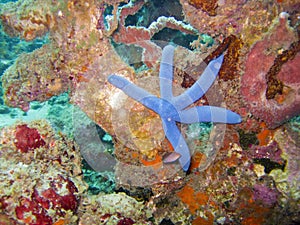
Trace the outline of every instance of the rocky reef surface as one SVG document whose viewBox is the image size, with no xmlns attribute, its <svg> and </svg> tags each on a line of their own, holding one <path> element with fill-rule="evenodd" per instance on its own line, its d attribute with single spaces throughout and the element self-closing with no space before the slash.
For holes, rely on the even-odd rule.
<svg viewBox="0 0 300 225">
<path fill-rule="evenodd" d="M 224 0 L 220 1 L 194 0 L 167 1 L 121 0 L 21 0 L 17 1 L 0 1 L 0 45 L 1 98 L 0 107 L 0 224 L 59 224 L 193 224 L 279 224 L 284 219 L 286 224 L 296 224 L 300 222 L 299 116 L 300 112 L 299 95 L 300 70 L 299 65 L 300 4 L 297 0 L 285 1 Z M 164 164 L 164 158 L 175 150 L 165 137 L 158 115 L 127 97 L 107 82 L 107 77 L 112 74 L 120 75 L 155 95 L 159 93 L 159 67 L 162 48 L 169 43 L 175 44 L 173 94 L 180 94 L 193 85 L 208 63 L 223 52 L 224 58 L 217 80 L 205 95 L 194 106 L 212 105 L 225 107 L 241 115 L 243 120 L 241 124 L 233 125 L 206 123 L 178 126 L 187 141 L 192 154 L 191 165 L 187 173 L 183 172 L 177 163 Z"/>
</svg>

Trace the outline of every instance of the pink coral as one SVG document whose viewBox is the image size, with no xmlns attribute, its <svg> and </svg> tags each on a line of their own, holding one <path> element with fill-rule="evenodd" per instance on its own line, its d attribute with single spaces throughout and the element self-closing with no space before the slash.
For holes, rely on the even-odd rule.
<svg viewBox="0 0 300 225">
<path fill-rule="evenodd" d="M 279 92 L 274 99 L 267 99 L 266 92 L 268 84 L 266 75 L 272 66 L 276 66 L 275 58 L 283 52 L 289 50 L 291 43 L 297 43 L 297 35 L 289 26 L 285 18 L 280 18 L 278 23 L 270 30 L 271 35 L 267 36 L 261 41 L 256 43 L 248 55 L 245 67 L 245 73 L 242 78 L 241 87 L 241 92 L 250 111 L 253 115 L 265 121 L 269 128 L 274 128 L 280 125 L 287 120 L 299 114 L 300 110 L 300 97 L 299 93 L 300 79 L 299 73 L 300 69 L 300 53 L 298 52 L 294 57 L 280 65 L 278 74 L 273 74 L 273 77 L 283 83 L 284 87 L 281 96 Z"/>
<path fill-rule="evenodd" d="M 65 212 L 61 210 L 70 210 L 74 211 L 78 205 L 78 200 L 75 194 L 77 191 L 77 189 L 73 182 L 61 176 L 59 176 L 51 182 L 51 187 L 39 193 L 35 188 L 32 194 L 31 198 L 20 198 L 18 204 L 15 209 L 15 212 L 18 220 L 27 223 L 31 225 L 36 224 L 52 224 L 53 222 L 47 211 L 52 210 L 56 211 L 57 215 L 64 216 Z M 29 219 L 28 215 L 31 214 L 30 219 Z M 62 191 L 66 193 L 61 194 Z M 63 188 L 66 187 L 66 190 Z"/>
<path fill-rule="evenodd" d="M 246 155 L 251 158 L 260 159 L 269 159 L 280 164 L 283 164 L 284 162 L 281 156 L 282 152 L 277 143 L 278 142 L 273 141 L 267 146 L 257 146 L 255 145 L 250 147 L 248 151 L 245 151 Z"/>
<path fill-rule="evenodd" d="M 39 204 L 44 205 L 48 208 L 51 206 L 52 207 L 56 209 L 72 210 L 73 211 L 77 208 L 78 204 L 78 200 L 74 193 L 78 192 L 77 188 L 76 187 L 72 181 L 60 175 L 52 181 L 51 181 L 50 185 L 51 187 L 47 189 L 42 191 L 40 194 L 35 189 L 33 196 L 33 197 Z M 61 194 L 61 190 L 62 188 L 66 188 L 64 195 Z"/>
<path fill-rule="evenodd" d="M 0 211 L 4 213 L 11 219 L 15 220 L 21 224 L 37 225 L 42 224 L 52 224 L 62 219 L 68 224 L 71 217 L 75 214 L 79 204 L 79 196 L 85 189 L 85 185 L 81 179 L 81 172 L 80 168 L 81 158 L 78 150 L 73 141 L 69 141 L 65 136 L 60 137 L 56 136 L 48 123 L 41 121 L 36 121 L 28 124 L 21 124 L 10 127 L 6 127 L 0 130 L 0 172 Z M 0 215 L 0 225 L 2 223 Z"/>
<path fill-rule="evenodd" d="M 26 124 L 22 125 L 17 126 L 15 134 L 15 145 L 20 151 L 25 153 L 31 150 L 41 147 L 45 145 L 45 142 L 41 137 L 37 129 L 33 128 L 29 128 Z"/>
<path fill-rule="evenodd" d="M 142 1 L 134 4 L 131 2 L 124 6 L 120 8 L 120 13 L 118 26 L 118 30 L 112 36 L 114 40 L 119 43 L 134 44 L 139 46 L 144 49 L 143 54 L 143 61 L 147 66 L 152 67 L 154 62 L 158 60 L 160 56 L 161 50 L 155 43 L 150 40 L 154 35 L 165 28 L 169 28 L 180 31 L 184 33 L 191 34 L 197 34 L 197 30 L 189 25 L 177 20 L 173 17 L 169 17 L 161 16 L 157 18 L 157 20 L 152 22 L 148 27 L 136 26 L 125 26 L 125 21 L 128 16 L 136 14 L 142 7 L 146 3 Z"/>
</svg>

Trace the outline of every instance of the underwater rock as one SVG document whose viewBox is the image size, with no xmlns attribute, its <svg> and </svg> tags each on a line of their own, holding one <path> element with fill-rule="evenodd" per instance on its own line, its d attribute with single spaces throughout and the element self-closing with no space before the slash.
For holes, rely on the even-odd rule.
<svg viewBox="0 0 300 225">
<path fill-rule="evenodd" d="M 272 21 L 276 16 L 275 12 L 280 5 L 272 0 L 258 2 L 253 0 L 248 1 L 242 0 L 235 1 L 231 0 L 217 1 L 195 0 L 180 0 L 186 21 L 190 23 L 194 27 L 201 33 L 205 33 L 217 36 L 221 34 L 221 39 L 232 35 L 241 36 L 244 42 L 251 45 L 254 41 L 259 39 L 262 34 L 266 32 Z"/>
<path fill-rule="evenodd" d="M 284 170 L 276 169 L 271 171 L 270 175 L 272 176 L 277 184 L 279 192 L 284 192 L 285 196 L 289 196 L 293 199 L 299 202 L 300 198 L 300 188 L 299 184 L 300 180 L 300 167 L 299 163 L 300 159 L 299 152 L 300 149 L 298 144 L 297 146 L 297 141 L 299 141 L 299 132 L 284 128 L 287 126 L 285 126 L 278 129 L 275 134 L 274 138 L 282 150 L 282 158 L 286 160 L 286 165 Z"/>
<path fill-rule="evenodd" d="M 258 42 L 253 46 L 248 55 L 245 67 L 245 73 L 242 77 L 241 86 L 241 93 L 251 113 L 255 116 L 265 121 L 269 128 L 274 128 L 300 113 L 300 97 L 299 92 L 300 78 L 299 74 L 300 68 L 299 59 L 300 61 L 300 52 L 299 54 L 300 44 L 297 34 L 288 24 L 288 20 L 284 17 L 280 17 L 270 30 L 268 35 L 262 41 Z M 282 88 L 275 92 L 272 98 L 268 97 L 268 88 L 274 85 L 278 87 L 282 83 Z M 281 55 L 284 55 L 283 61 L 277 60 Z M 289 52 L 294 55 L 289 57 Z M 273 80 L 271 84 L 267 83 L 271 80 Z M 293 47 L 296 45 L 299 47 Z M 277 67 L 274 69 L 271 67 Z"/>
<path fill-rule="evenodd" d="M 149 220 L 151 216 L 151 210 L 146 207 L 143 202 L 139 202 L 133 198 L 128 196 L 124 193 L 117 193 L 119 194 L 114 194 L 87 196 L 84 197 L 80 206 L 79 215 L 80 219 L 79 221 L 79 225 L 102 224 L 120 224 L 118 225 L 127 224 L 145 224 L 149 224 Z"/>
<path fill-rule="evenodd" d="M 68 77 L 65 73 L 57 72 L 62 67 L 63 61 L 60 59 L 58 54 L 53 52 L 58 47 L 51 45 L 46 45 L 28 54 L 23 54 L 18 57 L 14 64 L 5 71 L 2 77 L 2 81 L 4 92 L 4 100 L 7 105 L 13 107 L 18 107 L 25 111 L 29 111 L 29 103 L 32 101 L 44 101 L 55 95 L 58 95 L 67 91 L 70 87 L 70 82 Z"/>
<path fill-rule="evenodd" d="M 12 36 L 17 36 L 19 35 L 27 41 L 32 40 L 37 37 L 45 34 L 49 29 L 53 27 L 56 22 L 54 18 L 53 12 L 50 7 L 52 2 L 48 0 L 31 1 L 33 0 L 27 0 L 25 1 L 9 2 L 1 6 L 1 17 L 0 15 L 5 32 Z"/>
<path fill-rule="evenodd" d="M 1 172 L 0 181 L 0 208 L 8 217 L 21 223 L 30 224 L 52 224 L 61 220 L 68 224 L 74 224 L 77 220 L 76 211 L 79 205 L 80 196 L 86 189 L 86 184 L 82 181 L 81 170 L 81 158 L 79 154 L 78 148 L 73 142 L 62 136 L 60 137 L 56 136 L 49 124 L 44 121 L 35 121 L 27 124 L 22 123 L 9 127 L 2 128 L 0 132 L 0 168 Z M 32 138 L 36 138 L 40 141 L 35 142 Z M 19 141 L 15 144 L 15 138 Z M 17 150 L 21 147 L 21 151 Z"/>
</svg>

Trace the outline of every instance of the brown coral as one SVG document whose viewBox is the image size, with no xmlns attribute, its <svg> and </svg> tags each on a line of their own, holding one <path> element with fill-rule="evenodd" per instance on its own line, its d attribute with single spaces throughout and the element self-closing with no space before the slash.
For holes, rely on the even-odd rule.
<svg viewBox="0 0 300 225">
<path fill-rule="evenodd" d="M 239 75 L 240 68 L 239 67 L 240 63 L 239 58 L 240 58 L 241 50 L 243 46 L 243 43 L 241 39 L 233 35 L 232 35 L 228 37 L 229 41 L 228 48 L 226 53 L 224 57 L 224 60 L 221 67 L 219 74 L 219 76 L 222 80 L 226 81 L 231 80 L 238 77 Z"/>
<path fill-rule="evenodd" d="M 242 41 L 247 44 L 253 44 L 256 40 L 260 39 L 262 34 L 266 33 L 273 20 L 278 15 L 278 5 L 273 0 L 263 1 L 256 1 L 252 0 L 248 1 L 241 0 L 237 1 L 228 0 L 224 1 L 218 1 L 218 6 L 215 10 L 217 15 L 211 16 L 206 12 L 198 9 L 189 4 L 190 0 L 180 0 L 182 5 L 186 20 L 201 33 L 207 33 L 216 36 L 221 35 L 222 37 L 226 37 L 232 34 L 239 37 L 242 37 Z M 209 2 L 207 1 L 198 1 L 201 2 Z M 209 1 L 213 3 L 216 1 Z"/>
<path fill-rule="evenodd" d="M 281 81 L 276 77 L 277 75 L 280 71 L 282 66 L 288 61 L 294 59 L 296 55 L 300 50 L 300 40 L 297 41 L 291 44 L 290 48 L 286 50 L 281 53 L 275 58 L 274 63 L 269 70 L 266 75 L 267 85 L 266 94 L 266 98 L 269 99 L 273 99 L 276 95 L 277 94 L 283 94 L 283 89 L 284 85 L 282 81 Z"/>
<path fill-rule="evenodd" d="M 204 10 L 203 11 L 208 13 L 209 16 L 214 16 L 216 15 L 216 11 L 215 11 L 218 5 L 217 4 L 218 1 L 216 0 L 188 0 L 189 3 L 198 9 Z"/>
</svg>

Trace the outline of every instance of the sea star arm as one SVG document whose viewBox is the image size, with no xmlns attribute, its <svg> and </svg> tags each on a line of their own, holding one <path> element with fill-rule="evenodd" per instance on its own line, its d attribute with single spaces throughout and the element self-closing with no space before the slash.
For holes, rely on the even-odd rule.
<svg viewBox="0 0 300 225">
<path fill-rule="evenodd" d="M 111 84 L 120 89 L 127 95 L 132 98 L 139 102 L 148 97 L 153 97 L 158 98 L 145 90 L 132 83 L 126 79 L 120 76 L 116 75 L 110 75 L 108 78 L 108 80 Z"/>
<path fill-rule="evenodd" d="M 111 84 L 120 89 L 127 95 L 132 98 L 139 102 L 148 108 L 152 110 L 164 118 L 168 117 L 173 119 L 177 119 L 178 121 L 178 114 L 176 110 L 170 102 L 164 99 L 155 96 L 143 89 L 132 83 L 126 79 L 120 76 L 114 75 L 109 75 L 108 80 Z"/>
<path fill-rule="evenodd" d="M 186 171 L 189 169 L 190 163 L 190 152 L 185 140 L 179 130 L 174 120 L 169 121 L 168 119 L 164 118 L 162 118 L 163 128 L 166 136 L 168 140 L 169 140 L 173 147 L 175 152 L 179 153 L 181 156 L 179 159 L 179 163 L 180 163 L 183 170 Z"/>
<path fill-rule="evenodd" d="M 173 118 L 178 118 L 178 114 L 173 105 L 166 100 L 157 97 L 149 93 L 143 89 L 135 85 L 124 78 L 116 75 L 109 75 L 108 81 L 113 85 L 120 89 L 126 94 L 130 97 L 141 103 L 159 114 L 161 118 L 163 124 L 163 128 L 166 136 L 172 145 L 175 151 L 181 155 L 179 161 L 184 171 L 188 170 L 190 163 L 190 154 L 189 149 L 175 122 Z"/>
<path fill-rule="evenodd" d="M 173 97 L 172 91 L 173 71 L 173 62 L 174 52 L 174 48 L 172 45 L 168 45 L 163 49 L 162 53 L 162 57 L 160 65 L 160 70 L 159 74 L 160 82 L 160 92 L 161 96 L 160 97 L 170 101 Z"/>
<path fill-rule="evenodd" d="M 222 55 L 215 59 L 210 62 L 198 80 L 188 89 L 183 93 L 180 95 L 175 97 L 172 102 L 175 107 L 177 110 L 181 110 L 185 108 L 196 101 L 204 95 L 211 86 L 216 78 L 223 61 L 224 56 L 222 53 Z"/>
<path fill-rule="evenodd" d="M 240 123 L 242 119 L 241 118 L 238 114 L 224 108 L 213 106 L 199 106 L 180 111 L 179 112 L 179 118 L 180 118 L 178 122 L 188 124 L 200 122 L 209 122 L 224 123 L 228 123 L 233 124 Z"/>
</svg>

